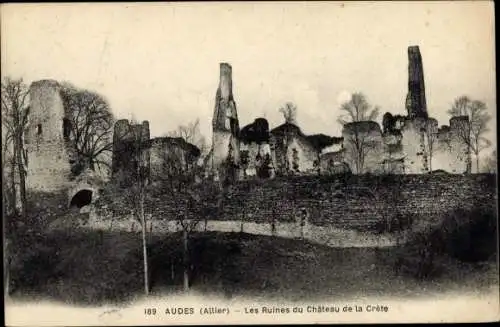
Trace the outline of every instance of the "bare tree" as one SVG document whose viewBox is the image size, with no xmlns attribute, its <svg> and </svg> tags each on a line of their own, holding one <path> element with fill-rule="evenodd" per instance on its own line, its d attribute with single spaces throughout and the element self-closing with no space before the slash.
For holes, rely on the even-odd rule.
<svg viewBox="0 0 500 327">
<path fill-rule="evenodd" d="M 87 90 L 79 90 L 65 82 L 61 90 L 61 94 L 65 109 L 64 133 L 65 139 L 70 144 L 69 148 L 73 151 L 73 163 L 72 170 L 74 175 L 78 175 L 86 169 L 102 171 L 103 168 L 109 168 L 109 159 L 112 149 L 112 138 L 114 118 L 108 103 L 101 95 Z"/>
<path fill-rule="evenodd" d="M 468 116 L 469 114 L 470 105 L 472 101 L 468 96 L 464 95 L 455 99 L 451 109 L 447 112 L 451 115 L 454 116 Z"/>
<path fill-rule="evenodd" d="M 188 292 L 190 285 L 190 269 L 191 265 L 189 253 L 189 239 L 191 234 L 197 227 L 203 217 L 197 211 L 202 200 L 202 187 L 196 183 L 196 178 L 192 169 L 186 169 L 186 166 L 172 158 L 165 162 L 165 172 L 168 174 L 163 181 L 164 189 L 169 193 L 176 208 L 182 208 L 177 213 L 175 218 L 182 231 L 183 249 L 183 289 Z"/>
<path fill-rule="evenodd" d="M 2 179 L 3 182 L 2 185 L 3 207 L 5 216 L 12 216 L 16 210 L 16 204 L 17 200 L 16 193 L 16 163 L 14 159 L 14 154 L 12 140 L 12 135 L 3 128 L 2 131 Z M 3 117 L 2 116 L 2 120 L 5 121 Z"/>
<path fill-rule="evenodd" d="M 372 213 L 377 219 L 372 226 L 377 233 L 384 233 L 395 234 L 396 238 L 396 242 L 400 242 L 404 236 L 404 231 L 410 228 L 413 223 L 413 217 L 403 211 L 405 200 L 402 194 L 402 189 L 404 185 L 404 175 L 398 174 L 393 174 L 389 175 L 379 175 L 366 187 L 363 186 L 358 189 L 366 196 L 368 201 L 367 205 L 370 205 Z"/>
<path fill-rule="evenodd" d="M 433 156 L 436 151 L 437 139 L 438 132 L 437 127 L 437 122 L 433 120 L 429 119 L 426 121 L 426 125 L 424 129 L 425 154 L 428 161 L 428 166 L 429 172 L 432 172 L 432 164 Z"/>
<path fill-rule="evenodd" d="M 28 163 L 24 140 L 24 135 L 28 121 L 29 110 L 28 101 L 28 89 L 22 79 L 14 79 L 7 77 L 2 80 L 1 86 L 2 118 L 2 177 L 5 177 L 6 164 L 10 166 L 9 187 L 3 190 L 8 192 L 4 194 L 3 199 L 7 196 L 9 201 L 3 202 L 6 205 L 10 204 L 10 207 L 4 208 L 3 228 L 5 232 L 4 257 L 4 288 L 5 294 L 9 294 L 11 281 L 10 277 L 11 263 L 14 256 L 13 244 L 17 236 L 12 234 L 14 232 L 11 228 L 15 222 L 11 219 L 17 214 L 17 190 L 19 190 L 21 210 L 20 211 L 24 220 L 28 217 L 26 186 L 26 178 L 27 174 L 26 167 Z M 4 179 L 5 185 L 8 180 Z M 18 183 L 16 188 L 16 179 Z"/>
<path fill-rule="evenodd" d="M 492 152 L 486 159 L 484 164 L 483 167 L 482 171 L 486 173 L 493 173 L 493 174 L 497 173 L 497 153 L 496 149 L 492 151 Z"/>
<path fill-rule="evenodd" d="M 385 144 L 385 151 L 389 156 L 383 160 L 383 170 L 385 174 L 397 174 L 402 172 L 404 173 L 405 168 L 404 164 L 405 156 L 401 156 L 401 150 L 402 146 L 400 142 L 394 143 Z"/>
<path fill-rule="evenodd" d="M 490 141 L 484 137 L 484 134 L 489 131 L 487 126 L 492 117 L 487 112 L 487 107 L 484 102 L 477 100 L 472 100 L 467 96 L 461 96 L 455 100 L 451 109 L 447 112 L 452 116 L 467 116 L 469 120 L 469 124 L 464 124 L 459 126 L 458 135 L 461 140 L 467 147 L 467 172 L 471 173 L 472 153 L 474 153 L 476 160 L 476 171 L 479 172 L 479 156 L 480 152 L 491 145 Z"/>
<path fill-rule="evenodd" d="M 167 134 L 167 136 L 174 137 L 179 137 L 183 139 L 187 142 L 192 144 L 196 146 L 200 151 L 202 158 L 206 155 L 209 150 L 208 143 L 207 145 L 206 138 L 201 134 L 200 127 L 200 121 L 201 120 L 197 119 L 193 122 L 191 122 L 186 125 L 179 126 L 176 130 L 171 132 Z"/>
<path fill-rule="evenodd" d="M 205 230 L 208 218 L 220 215 L 223 206 L 225 195 L 229 189 L 232 174 L 230 171 L 232 167 L 231 149 L 227 159 L 220 172 L 221 177 L 216 183 L 211 179 L 201 179 L 203 168 L 195 164 L 201 152 L 199 145 L 204 149 L 206 146 L 204 137 L 199 132 L 199 122 L 197 121 L 186 126 L 180 126 L 176 131 L 169 133 L 172 142 L 161 151 L 161 165 L 159 179 L 161 193 L 167 195 L 173 207 L 181 209 L 172 214 L 182 232 L 183 274 L 183 287 L 185 291 L 189 291 L 190 285 L 192 264 L 190 256 L 189 242 L 192 234 L 197 229 L 201 222 L 205 220 Z"/>
<path fill-rule="evenodd" d="M 132 164 L 130 166 L 132 171 L 120 171 L 121 175 L 117 175 L 108 186 L 108 192 L 103 195 L 100 200 L 110 204 L 115 210 L 119 212 L 118 216 L 122 217 L 127 210 L 131 209 L 133 216 L 137 221 L 141 228 L 141 235 L 143 258 L 143 270 L 144 292 L 148 296 L 150 288 L 149 273 L 150 275 L 149 267 L 147 222 L 145 211 L 145 199 L 148 189 L 149 171 L 148 167 L 149 153 L 149 135 L 141 128 L 131 128 L 128 133 L 122 135 L 122 141 L 127 149 L 128 157 Z M 132 125 L 141 127 L 137 122 L 131 121 Z"/>
<path fill-rule="evenodd" d="M 196 147 L 186 146 L 182 146 L 182 144 L 171 144 L 162 151 L 161 162 L 161 172 L 159 175 L 159 180 L 161 192 L 167 195 L 175 208 L 179 208 L 174 217 L 182 231 L 183 249 L 183 289 L 188 292 L 190 285 L 190 278 L 191 262 L 189 254 L 189 239 L 192 232 L 195 231 L 199 224 L 209 213 L 207 212 L 214 201 L 205 201 L 206 195 L 213 195 L 218 193 L 215 189 L 206 189 L 211 186 L 208 180 L 202 181 L 199 176 L 201 172 L 198 166 L 194 164 L 200 153 Z M 181 127 L 177 130 L 190 140 L 192 136 L 197 124 L 193 124 L 190 128 Z M 185 138 L 181 138 L 185 145 L 189 145 Z M 170 135 L 179 135 L 177 132 Z"/>
<path fill-rule="evenodd" d="M 491 141 L 483 136 L 484 134 L 489 131 L 488 124 L 492 117 L 486 112 L 487 108 L 484 102 L 476 100 L 472 102 L 471 107 L 471 149 L 475 156 L 476 160 L 476 172 L 479 173 L 480 171 L 479 154 L 485 149 L 491 146 Z"/>
<path fill-rule="evenodd" d="M 373 152 L 376 148 L 376 143 L 367 132 L 363 131 L 365 130 L 357 124 L 353 124 L 351 129 L 352 131 L 349 136 L 345 138 L 344 143 L 344 147 L 346 150 L 346 159 L 354 164 L 354 168 L 355 173 L 359 174 L 363 174 L 365 171 L 365 162 L 368 155 Z"/>
<path fill-rule="evenodd" d="M 147 230 L 144 206 L 145 198 L 145 189 L 146 181 L 148 178 L 144 163 L 146 159 L 146 143 L 150 139 L 145 139 L 144 134 L 141 129 L 140 132 L 134 134 L 134 149 L 135 159 L 137 163 L 136 168 L 136 173 L 137 175 L 135 189 L 136 187 L 137 200 L 135 204 L 135 212 L 137 217 L 141 224 L 142 243 L 143 253 L 144 277 L 144 281 L 145 295 L 149 294 L 149 274 L 148 263 L 147 240 Z"/>
<path fill-rule="evenodd" d="M 380 111 L 378 107 L 373 108 L 368 102 L 365 95 L 361 92 L 357 92 L 352 94 L 351 99 L 341 105 L 340 110 L 344 113 L 338 118 L 338 122 L 343 125 L 350 122 L 370 121 L 374 121 L 378 116 Z"/>
<path fill-rule="evenodd" d="M 290 124 L 295 124 L 296 126 L 297 113 L 297 109 L 296 105 L 291 102 L 287 102 L 286 104 L 279 109 L 279 112 L 282 113 L 285 120 L 285 123 Z"/>
<path fill-rule="evenodd" d="M 144 290 L 146 295 L 148 295 L 150 286 L 149 275 L 149 266 L 147 224 L 145 212 L 145 195 L 150 173 L 149 168 L 149 133 L 146 133 L 143 128 L 131 128 L 129 133 L 132 135 L 125 135 L 124 140 L 128 145 L 133 163 L 134 172 L 130 176 L 133 180 L 133 185 L 129 186 L 125 192 L 129 197 L 129 202 L 133 205 L 135 218 L 139 221 L 141 228 L 141 232 L 143 259 Z M 133 126 L 142 126 L 136 121 L 130 121 Z"/>
<path fill-rule="evenodd" d="M 379 111 L 378 107 L 372 108 L 363 93 L 353 93 L 350 100 L 342 104 L 340 110 L 344 113 L 338 118 L 338 122 L 349 129 L 348 137 L 344 139 L 344 146 L 349 153 L 351 153 L 352 158 L 348 158 L 354 165 L 356 173 L 360 174 L 364 172 L 365 157 L 376 148 L 376 144 L 372 138 L 366 124 L 359 124 L 362 122 L 374 121 L 377 118 Z"/>
<path fill-rule="evenodd" d="M 21 78 L 17 80 L 6 77 L 2 82 L 1 86 L 2 92 L 1 96 L 2 106 L 2 122 L 5 139 L 5 147 L 2 155 L 8 155 L 7 150 L 10 146 L 12 147 L 11 172 L 11 179 L 13 194 L 13 203 L 15 206 L 17 201 L 15 197 L 16 191 L 15 183 L 16 171 L 18 175 L 21 212 L 25 219 L 27 215 L 26 177 L 27 173 L 26 169 L 27 163 L 27 153 L 25 148 L 24 139 L 25 130 L 28 123 L 29 108 L 28 103 L 28 89 Z"/>
</svg>

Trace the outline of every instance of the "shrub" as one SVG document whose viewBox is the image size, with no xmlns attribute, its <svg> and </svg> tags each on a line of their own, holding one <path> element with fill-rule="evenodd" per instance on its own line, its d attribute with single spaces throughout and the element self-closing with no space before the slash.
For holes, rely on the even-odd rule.
<svg viewBox="0 0 500 327">
<path fill-rule="evenodd" d="M 476 207 L 471 210 L 463 209 L 457 209 L 448 213 L 444 218 L 439 228 L 434 231 L 430 236 L 432 238 L 434 247 L 441 253 L 445 254 L 465 262 L 475 262 L 488 260 L 496 254 L 497 246 L 497 217 L 495 208 L 489 207 Z"/>
<path fill-rule="evenodd" d="M 421 279 L 435 276 L 440 273 L 440 268 L 434 259 L 438 256 L 447 256 L 463 262 L 477 262 L 489 260 L 496 257 L 497 249 L 497 219 L 495 209 L 490 207 L 478 207 L 471 209 L 456 209 L 447 214 L 436 228 L 415 233 L 403 248 L 396 255 L 395 270 L 404 273 L 408 273 L 414 277 Z"/>
<path fill-rule="evenodd" d="M 439 275 L 440 269 L 436 266 L 434 261 L 435 257 L 435 252 L 432 243 L 432 239 L 428 237 L 428 233 L 424 231 L 425 232 L 418 232 L 412 235 L 412 238 L 408 244 L 401 249 L 401 252 L 396 254 L 394 265 L 395 271 L 401 273 L 409 275 L 420 280 L 425 279 Z"/>
</svg>

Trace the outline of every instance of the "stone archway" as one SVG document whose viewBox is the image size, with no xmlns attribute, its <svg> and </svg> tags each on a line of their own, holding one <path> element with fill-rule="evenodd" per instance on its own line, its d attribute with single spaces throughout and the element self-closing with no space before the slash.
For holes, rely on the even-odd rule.
<svg viewBox="0 0 500 327">
<path fill-rule="evenodd" d="M 96 201 L 99 196 L 99 191 L 103 185 L 103 180 L 96 176 L 95 177 L 95 173 L 89 170 L 85 170 L 81 175 L 77 177 L 69 187 L 67 191 L 67 208 L 76 208 L 80 209 L 85 208 L 89 209 L 92 204 Z"/>
<path fill-rule="evenodd" d="M 67 208 L 74 208 L 81 209 L 85 207 L 89 206 L 94 203 L 99 196 L 98 192 L 99 188 L 96 186 L 86 182 L 84 183 L 80 183 L 69 189 L 67 195 Z"/>
<path fill-rule="evenodd" d="M 92 202 L 94 195 L 94 191 L 91 189 L 86 188 L 78 191 L 71 197 L 69 205 L 70 208 L 75 207 L 79 209 L 92 203 Z"/>
</svg>

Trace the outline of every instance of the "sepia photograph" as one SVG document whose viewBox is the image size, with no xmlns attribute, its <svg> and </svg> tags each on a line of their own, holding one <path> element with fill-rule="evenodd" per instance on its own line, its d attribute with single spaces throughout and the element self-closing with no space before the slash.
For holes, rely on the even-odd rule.
<svg viewBox="0 0 500 327">
<path fill-rule="evenodd" d="M 497 183 L 497 128 L 494 2 L 490 1 L 355 1 L 245 2 L 67 3 L 9 3 L 0 5 L 4 309 L 6 326 L 48 326 L 379 323 L 490 322 L 500 321 Z"/>
</svg>

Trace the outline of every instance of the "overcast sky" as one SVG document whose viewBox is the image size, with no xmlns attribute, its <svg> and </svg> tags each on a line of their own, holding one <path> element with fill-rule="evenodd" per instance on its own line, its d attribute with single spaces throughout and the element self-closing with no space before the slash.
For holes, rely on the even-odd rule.
<svg viewBox="0 0 500 327">
<path fill-rule="evenodd" d="M 286 101 L 293 101 L 298 107 L 298 122 L 304 132 L 340 135 L 341 128 L 336 121 L 339 114 L 339 105 L 354 91 L 364 92 L 371 103 L 380 106 L 382 112 L 406 114 L 404 106 L 407 90 L 407 46 L 419 44 L 423 59 L 428 109 L 430 115 L 438 119 L 440 125 L 449 123 L 446 111 L 456 97 L 465 94 L 485 102 L 492 114 L 496 117 L 494 34 L 494 15 L 492 2 L 468 2 L 394 3 L 390 2 L 370 3 L 226 3 L 114 4 L 2 5 L 1 28 L 2 75 L 24 78 L 26 82 L 42 79 L 67 80 L 80 87 L 97 91 L 107 98 L 116 117 L 149 120 L 153 137 L 161 135 L 197 118 L 201 119 L 203 133 L 211 138 L 211 123 L 220 62 L 229 62 L 233 67 L 233 90 L 242 127 L 260 116 L 268 119 L 272 128 L 283 122 L 277 109 Z M 492 120 L 490 137 L 495 136 L 496 125 Z"/>
</svg>

